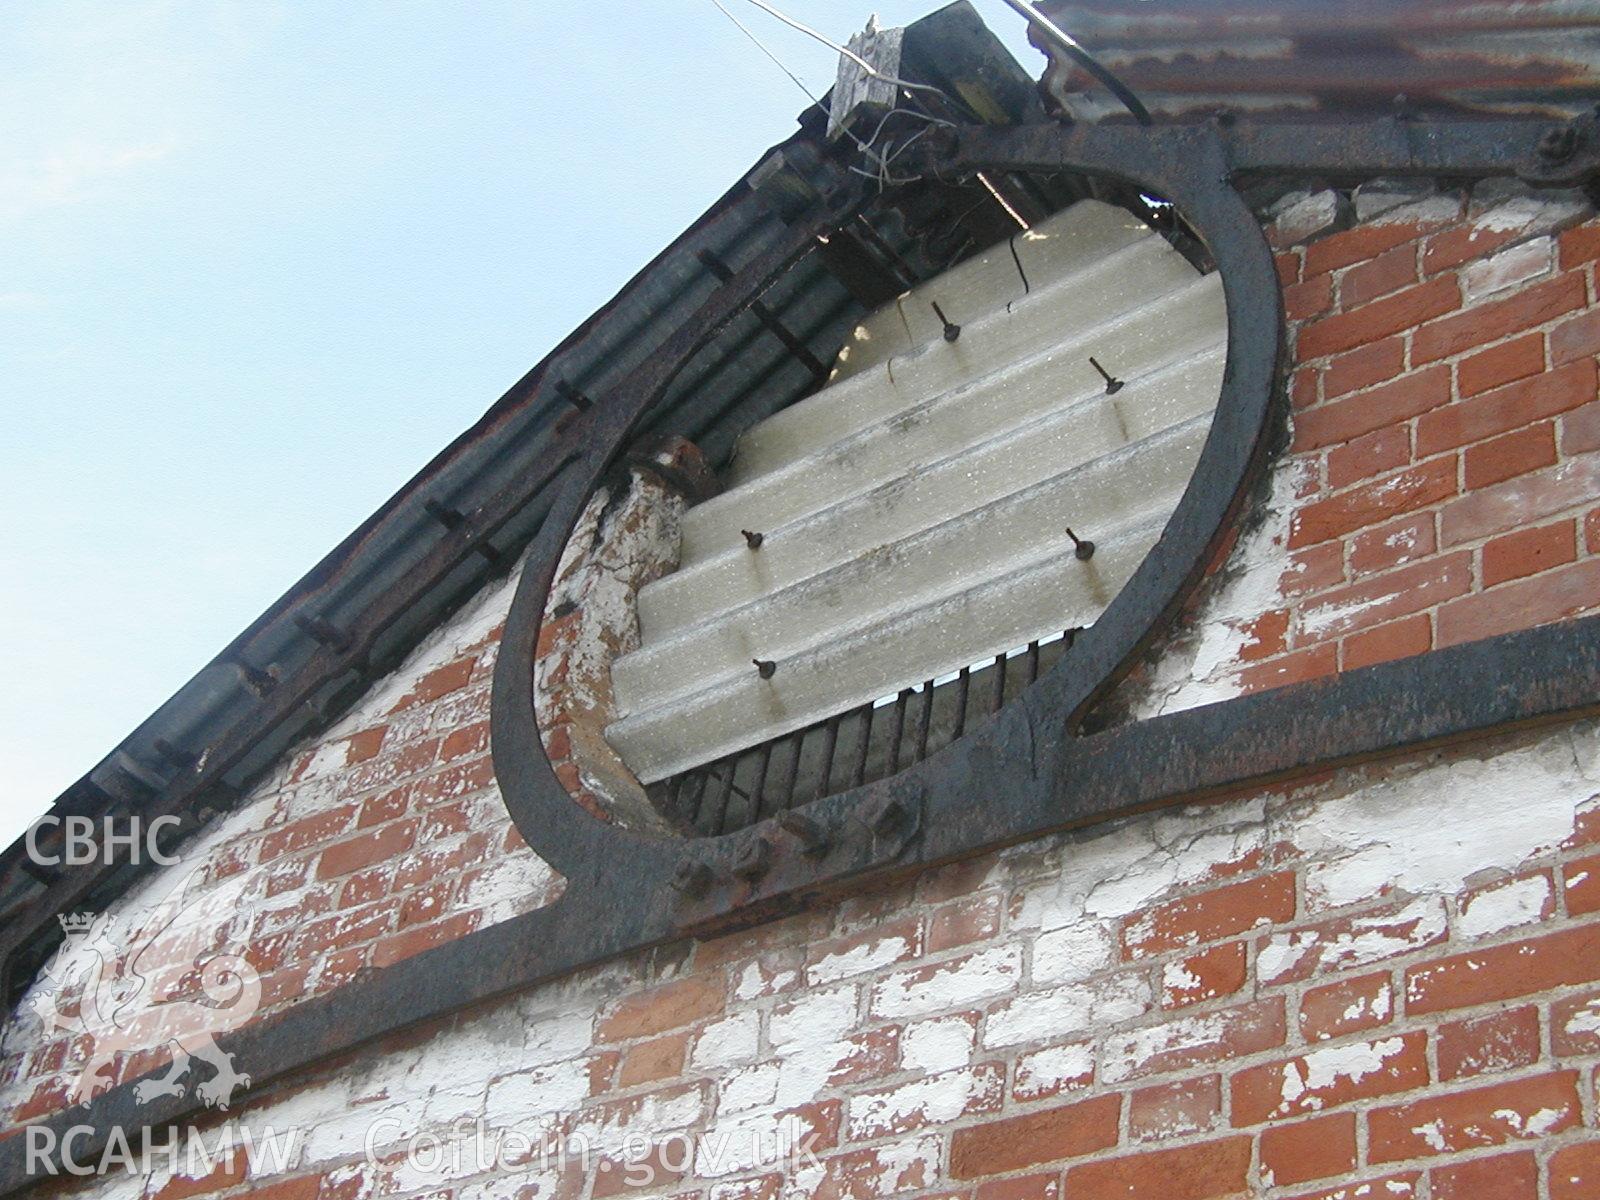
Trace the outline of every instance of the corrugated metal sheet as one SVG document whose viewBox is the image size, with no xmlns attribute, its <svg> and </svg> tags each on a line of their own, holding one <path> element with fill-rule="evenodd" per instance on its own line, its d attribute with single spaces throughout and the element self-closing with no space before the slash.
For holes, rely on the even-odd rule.
<svg viewBox="0 0 1600 1200">
<path fill-rule="evenodd" d="M 1039 7 L 1129 85 L 1155 114 L 1190 117 L 1219 109 L 1350 112 L 1390 109 L 1400 94 L 1415 111 L 1545 111 L 1562 116 L 1590 107 L 1600 95 L 1600 0 L 1522 0 L 1510 3 L 1469 0 L 1072 0 L 1046 0 Z M 1055 101 L 1078 118 L 1091 119 L 1124 111 L 1078 68 L 1054 51 L 1045 84 Z"/>
<path fill-rule="evenodd" d="M 1167 241 L 1121 208 L 1087 200 L 904 295 L 867 319 L 846 343 L 832 386 L 753 427 L 738 443 L 728 490 L 685 514 L 682 567 L 640 592 L 642 647 L 612 665 L 621 718 L 607 734 L 642 780 L 654 782 L 1068 628 L 1091 625 L 1143 559 L 1181 496 L 1210 424 L 1225 365 L 1226 320 L 1219 278 L 1200 275 Z M 1078 558 L 1068 526 L 1098 545 L 1091 558 Z M 1109 390 L 1090 357 L 1121 379 Z M 747 546 L 744 529 L 763 534 L 759 548 Z M 947 341 L 944 318 L 961 328 Z"/>
</svg>

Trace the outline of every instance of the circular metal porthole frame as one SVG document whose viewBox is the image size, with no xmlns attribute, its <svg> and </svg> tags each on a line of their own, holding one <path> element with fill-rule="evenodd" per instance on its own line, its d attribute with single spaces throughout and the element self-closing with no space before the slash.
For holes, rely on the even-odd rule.
<svg viewBox="0 0 1600 1200">
<path fill-rule="evenodd" d="M 749 906 L 782 907 L 803 894 L 885 867 L 953 858 L 972 846 L 1003 841 L 1011 828 L 1075 824 L 1069 752 L 1084 714 L 1117 682 L 1188 597 L 1232 529 L 1232 520 L 1263 465 L 1279 375 L 1284 321 L 1274 259 L 1257 220 L 1232 184 L 1221 140 L 1205 125 L 1151 139 L 1125 127 L 1077 129 L 1049 126 L 966 128 L 922 141 L 918 170 L 945 178 L 984 172 L 1073 172 L 1120 181 L 1173 204 L 1221 272 L 1228 323 L 1226 368 L 1213 424 L 1189 483 L 1158 541 L 1101 617 L 1028 690 L 1000 709 L 992 722 L 896 774 L 719 837 L 686 838 L 631 830 L 603 822 L 575 803 L 545 757 L 536 722 L 532 677 L 535 648 L 556 562 L 586 502 L 647 413 L 695 354 L 828 234 L 854 216 L 864 192 L 792 227 L 786 241 L 731 276 L 698 312 L 593 409 L 589 450 L 565 468 L 558 495 L 529 554 L 507 621 L 495 673 L 492 720 L 493 756 L 501 793 L 519 831 L 532 848 L 572 882 L 655 914 L 648 924 L 689 930 Z"/>
</svg>

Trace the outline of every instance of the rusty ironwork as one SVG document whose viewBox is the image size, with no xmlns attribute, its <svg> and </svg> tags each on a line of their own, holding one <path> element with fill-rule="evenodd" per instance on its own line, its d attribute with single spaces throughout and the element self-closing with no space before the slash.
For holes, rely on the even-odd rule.
<svg viewBox="0 0 1600 1200">
<path fill-rule="evenodd" d="M 732 762 L 704 782 L 726 809 L 739 800 L 761 820 L 723 836 L 649 837 L 602 823 L 578 807 L 554 778 L 533 724 L 533 647 L 554 561 L 593 486 L 645 423 L 652 405 L 715 336 L 820 254 L 820 237 L 860 225 L 860 194 L 834 192 L 765 243 L 610 387 L 585 386 L 594 403 L 556 432 L 539 473 L 500 485 L 513 492 L 493 502 L 453 503 L 465 520 L 451 530 L 414 504 L 437 538 L 414 585 L 394 584 L 401 598 L 477 556 L 472 548 L 541 496 L 540 527 L 499 657 L 493 730 L 497 779 L 518 827 L 569 883 L 558 903 L 405 960 L 221 1039 L 250 1068 L 254 1096 L 307 1065 L 413 1025 L 621 954 L 778 915 L 882 873 L 909 870 L 1171 802 L 1267 784 L 1347 764 L 1600 712 L 1600 617 L 1543 627 L 1104 731 L 1085 733 L 1084 718 L 1175 612 L 1229 527 L 1264 453 L 1281 324 L 1276 278 L 1259 228 L 1231 185 L 1256 173 L 1358 179 L 1380 176 L 1515 177 L 1547 188 L 1589 183 L 1600 166 L 1594 121 L 1581 117 L 1554 140 L 1547 120 L 1437 121 L 1392 116 L 1338 126 L 1253 123 L 1153 128 L 1037 125 L 930 133 L 901 158 L 908 168 L 955 180 L 974 172 L 1045 178 L 1064 173 L 1127 181 L 1171 202 L 1220 265 L 1231 319 L 1228 385 L 1199 466 L 1161 542 L 1099 622 L 1074 638 L 1054 667 L 1040 668 L 1031 649 L 1007 668 L 1028 680 L 999 709 L 941 748 L 917 754 L 921 715 L 905 711 L 915 760 L 888 777 L 866 780 L 866 756 L 823 731 L 830 772 L 846 766 L 857 786 L 798 807 L 782 785 L 739 788 Z M 86 1124 L 79 1157 L 95 1153 L 115 1127 L 165 1126 L 194 1114 L 192 1095 L 138 1102 L 132 1081 L 47 1120 L 55 1132 Z M 365 686 L 356 665 L 371 653 L 393 611 L 340 622 L 351 643 L 343 652 L 315 642 L 327 678 Z M 263 720 L 283 721 L 326 689 L 303 690 L 299 673 L 262 687 Z M 0 1193 L 30 1186 L 21 1137 L 0 1140 Z M 71 907 L 80 882 L 64 877 L 46 887 L 52 903 Z M 247 647 L 228 658 L 231 679 L 252 659 Z M 163 758 L 165 771 L 198 770 L 176 755 Z M 218 749 L 236 762 L 247 746 L 231 740 Z M 981 696 L 964 671 L 951 686 Z"/>
</svg>

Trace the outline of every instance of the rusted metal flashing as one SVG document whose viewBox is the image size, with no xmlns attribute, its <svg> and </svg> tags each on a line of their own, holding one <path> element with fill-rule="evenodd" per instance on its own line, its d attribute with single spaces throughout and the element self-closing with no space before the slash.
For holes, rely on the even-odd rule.
<svg viewBox="0 0 1600 1200">
<path fill-rule="evenodd" d="M 1276 111 L 1354 115 L 1388 110 L 1399 97 L 1418 112 L 1512 111 L 1570 115 L 1600 99 L 1600 4 L 1593 0 L 1535 0 L 1514 4 L 1467 0 L 1283 0 L 1267 5 L 1247 0 L 1187 0 L 1183 3 L 1142 0 L 1047 0 L 1039 6 L 1128 84 L 1152 111 L 1167 117 L 1202 115 L 1222 107 L 1258 113 Z M 1035 40 L 1052 60 L 1043 83 L 1054 104 L 1080 118 L 1118 117 L 1122 108 L 1067 55 L 1036 32 Z"/>
</svg>

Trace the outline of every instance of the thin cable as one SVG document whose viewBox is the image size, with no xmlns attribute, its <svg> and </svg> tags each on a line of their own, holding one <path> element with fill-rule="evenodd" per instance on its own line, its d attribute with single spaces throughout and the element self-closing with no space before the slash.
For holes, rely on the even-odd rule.
<svg viewBox="0 0 1600 1200">
<path fill-rule="evenodd" d="M 727 8 L 718 0 L 711 0 L 715 7 L 725 16 L 767 57 L 784 72 L 812 102 L 817 107 L 827 114 L 827 110 L 818 97 L 812 93 L 802 80 L 792 71 L 748 28 Z"/>
<path fill-rule="evenodd" d="M 1153 119 L 1148 110 L 1133 91 L 1088 53 L 1079 43 L 1027 0 L 1005 0 L 1008 6 L 1037 26 L 1075 61 L 1110 90 L 1141 124 L 1147 126 L 1153 124 Z"/>
<path fill-rule="evenodd" d="M 919 91 L 932 93 L 948 101 L 944 92 L 935 86 L 908 81 L 882 72 L 859 54 L 833 41 L 814 29 L 788 16 L 764 0 L 749 0 L 756 6 L 792 28 L 818 41 L 854 63 L 870 76 L 910 91 Z"/>
<path fill-rule="evenodd" d="M 813 105 L 826 117 L 831 119 L 831 111 L 780 58 L 752 31 L 748 28 L 728 9 L 718 0 L 711 0 L 714 6 L 720 11 L 767 57 L 784 72 L 811 101 Z M 843 132 L 864 152 L 870 155 L 872 151 L 860 138 L 846 127 Z"/>
</svg>

